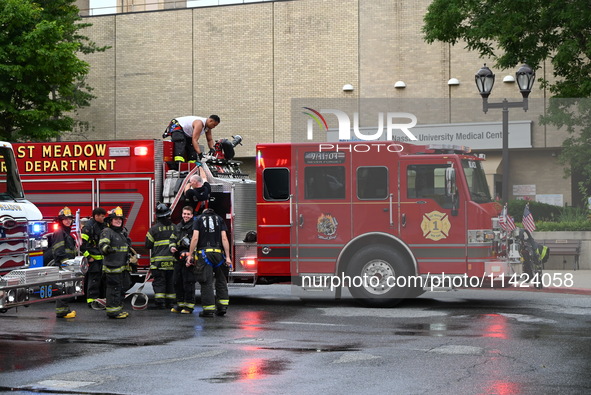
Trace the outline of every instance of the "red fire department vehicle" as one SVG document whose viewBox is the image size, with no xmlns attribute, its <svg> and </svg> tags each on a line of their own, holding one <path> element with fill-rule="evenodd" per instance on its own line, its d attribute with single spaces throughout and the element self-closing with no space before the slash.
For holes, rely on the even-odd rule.
<svg viewBox="0 0 591 395">
<path fill-rule="evenodd" d="M 45 235 L 47 226 L 39 209 L 25 197 L 12 145 L 6 142 L 0 142 L 0 314 L 11 308 L 82 295 L 85 266 L 84 259 L 69 260 L 60 267 L 43 267 L 42 257 L 43 249 L 47 247 L 47 239 Z"/>
<path fill-rule="evenodd" d="M 500 251 L 501 233 L 496 225 L 501 205 L 492 201 L 481 164 L 482 160 L 461 147 L 423 146 L 381 141 L 341 143 L 259 144 L 256 149 L 256 182 L 241 170 L 240 163 L 232 160 L 233 152 L 224 154 L 218 145 L 218 154 L 204 161 L 208 180 L 212 186 L 210 206 L 225 218 L 230 230 L 235 267 L 230 276 L 230 284 L 247 285 L 291 282 L 308 289 L 335 288 L 338 295 L 344 285 L 354 296 L 369 305 L 387 305 L 418 294 L 436 280 L 440 286 L 443 278 L 463 278 L 467 286 L 481 286 L 519 271 L 520 260 Z M 154 220 L 154 207 L 158 201 L 171 204 L 176 220 L 182 204 L 182 190 L 190 175 L 197 171 L 196 167 L 175 171 L 168 168 L 172 153 L 172 142 L 158 140 L 130 140 L 14 144 L 27 196 L 39 207 L 46 218 L 53 218 L 64 204 L 86 216 L 97 206 L 123 208 L 134 246 L 144 259 L 149 253 L 143 249 L 145 235 Z M 145 258 L 140 266 L 147 267 Z"/>
</svg>

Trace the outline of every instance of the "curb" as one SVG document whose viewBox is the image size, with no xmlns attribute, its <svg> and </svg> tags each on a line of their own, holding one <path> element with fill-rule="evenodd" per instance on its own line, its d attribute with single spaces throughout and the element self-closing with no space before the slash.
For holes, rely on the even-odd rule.
<svg viewBox="0 0 591 395">
<path fill-rule="evenodd" d="M 508 291 L 532 292 L 547 293 L 575 294 L 578 295 L 591 295 L 591 289 L 579 288 L 549 287 L 547 288 L 538 289 L 527 287 L 508 287 L 506 288 L 494 288 L 495 290 Z"/>
<path fill-rule="evenodd" d="M 520 290 L 534 292 L 557 293 L 568 294 L 587 295 L 591 295 L 591 289 L 577 288 L 566 288 L 548 287 L 550 288 L 537 289 L 533 288 L 513 289 L 514 290 Z"/>
</svg>

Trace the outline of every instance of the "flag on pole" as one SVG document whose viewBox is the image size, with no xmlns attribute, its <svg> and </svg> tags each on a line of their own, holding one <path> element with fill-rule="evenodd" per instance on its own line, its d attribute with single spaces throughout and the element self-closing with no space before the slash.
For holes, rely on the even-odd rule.
<svg viewBox="0 0 591 395">
<path fill-rule="evenodd" d="M 530 233 L 535 231 L 536 228 L 533 217 L 529 209 L 529 203 L 525 206 L 524 210 L 523 217 L 522 221 L 523 225 Z"/>
<path fill-rule="evenodd" d="M 79 253 L 81 245 L 82 241 L 81 236 L 81 232 L 80 213 L 80 209 L 78 209 L 76 213 L 74 225 L 72 227 L 72 231 L 74 234 L 74 238 L 77 250 Z"/>
<path fill-rule="evenodd" d="M 515 225 L 514 221 L 512 217 L 508 215 L 508 211 L 506 203 L 501 213 L 499 220 L 499 226 L 504 230 L 507 232 L 511 232 L 515 229 Z"/>
</svg>

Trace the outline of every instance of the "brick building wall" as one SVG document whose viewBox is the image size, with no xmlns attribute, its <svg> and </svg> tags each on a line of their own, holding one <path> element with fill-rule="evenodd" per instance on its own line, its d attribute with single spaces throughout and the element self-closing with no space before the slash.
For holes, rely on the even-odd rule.
<svg viewBox="0 0 591 395">
<path fill-rule="evenodd" d="M 170 118 L 191 114 L 205 116 L 216 113 L 223 121 L 213 133 L 217 139 L 240 133 L 245 139 L 237 155 L 253 158 L 256 143 L 294 141 L 294 136 L 302 135 L 305 125 L 294 122 L 294 114 L 300 113 L 293 101 L 305 98 L 361 99 L 374 98 L 406 100 L 424 123 L 501 122 L 501 111 L 481 112 L 481 101 L 474 84 L 474 74 L 486 61 L 463 49 L 462 43 L 453 47 L 442 43 L 427 44 L 422 40 L 421 23 L 430 0 L 295 0 L 116 14 L 91 17 L 84 19 L 94 25 L 83 32 L 98 44 L 113 47 L 104 53 L 95 53 L 85 58 L 92 65 L 88 81 L 97 97 L 90 107 L 80 112 L 80 118 L 90 122 L 92 129 L 85 137 L 93 139 L 159 138 Z M 534 123 L 532 139 L 535 150 L 543 150 L 530 157 L 532 161 L 544 167 L 544 175 L 553 179 L 538 186 L 539 193 L 563 193 L 567 203 L 571 200 L 570 181 L 562 178 L 562 167 L 554 160 L 539 160 L 559 148 L 565 133 L 543 128 Z M 532 184 L 529 150 L 512 152 L 512 184 Z M 502 84 L 502 77 L 515 71 L 494 70 L 498 77 L 490 101 L 499 101 L 503 98 L 521 100 L 516 84 Z M 510 120 L 536 119 L 544 110 L 544 102 L 527 113 L 517 109 L 511 109 Z M 539 100 L 547 95 L 536 84 L 530 98 Z M 398 80 L 406 82 L 406 89 L 396 89 L 393 84 Z M 460 85 L 450 86 L 446 83 L 452 77 L 460 80 Z M 363 121 L 368 125 L 375 121 L 361 112 Z M 353 92 L 342 91 L 343 84 L 352 84 Z M 545 66 L 538 74 L 551 75 Z M 421 115 L 421 110 L 428 107 L 430 111 Z"/>
</svg>

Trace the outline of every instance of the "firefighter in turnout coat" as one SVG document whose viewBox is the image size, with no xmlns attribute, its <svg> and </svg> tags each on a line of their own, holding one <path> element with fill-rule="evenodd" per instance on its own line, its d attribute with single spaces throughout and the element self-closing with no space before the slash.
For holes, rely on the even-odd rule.
<svg viewBox="0 0 591 395">
<path fill-rule="evenodd" d="M 130 313 L 122 311 L 125 291 L 131 287 L 130 280 L 128 258 L 129 258 L 131 242 L 123 225 L 124 218 L 122 209 L 117 207 L 108 215 L 108 227 L 101 232 L 99 243 L 99 248 L 104 257 L 103 262 L 103 272 L 105 273 L 106 285 L 106 310 L 108 318 L 125 319 Z"/>
<path fill-rule="evenodd" d="M 89 306 L 97 299 L 101 296 L 101 287 L 103 284 L 102 275 L 103 257 L 102 253 L 99 249 L 99 243 L 101 232 L 106 226 L 105 219 L 107 212 L 103 207 L 96 207 L 92 213 L 92 217 L 81 230 L 81 235 L 82 243 L 80 248 L 83 255 L 87 258 L 89 265 L 87 277 L 87 302 Z"/>
<path fill-rule="evenodd" d="M 226 273 L 232 265 L 225 221 L 211 209 L 206 209 L 195 221 L 187 262 L 187 266 L 195 265 L 196 275 L 201 287 L 201 301 L 203 310 L 199 313 L 199 317 L 213 317 L 214 313 L 219 316 L 225 315 L 229 303 L 229 299 Z M 215 283 L 215 297 L 214 294 L 214 281 Z"/>
<path fill-rule="evenodd" d="M 52 236 L 52 253 L 54 260 L 54 265 L 59 267 L 66 261 L 76 257 L 76 244 L 74 239 L 71 234 L 71 228 L 73 220 L 73 216 L 71 211 L 68 207 L 64 207 L 59 213 L 57 219 L 59 223 L 59 229 L 54 232 Z M 70 311 L 69 302 L 73 302 L 74 298 L 56 299 L 56 316 L 59 318 L 76 318 L 76 311 Z"/>
<path fill-rule="evenodd" d="M 193 230 L 193 209 L 190 205 L 182 208 L 182 220 L 176 225 L 175 230 L 170 239 L 171 243 L 169 248 L 175 259 L 173 278 L 176 295 L 177 303 L 170 311 L 174 313 L 190 314 L 193 312 L 195 304 L 195 286 L 196 280 L 193 267 L 186 267 L 186 258 L 189 254 L 188 253 Z"/>
<path fill-rule="evenodd" d="M 156 208 L 156 223 L 149 230 L 146 235 L 145 243 L 145 247 L 151 250 L 150 270 L 153 276 L 153 288 L 155 295 L 155 305 L 157 309 L 162 309 L 166 307 L 171 308 L 176 300 L 176 295 L 174 290 L 173 273 L 175 259 L 169 249 L 171 236 L 175 230 L 175 226 L 170 220 L 171 210 L 167 205 L 159 202 Z"/>
</svg>

